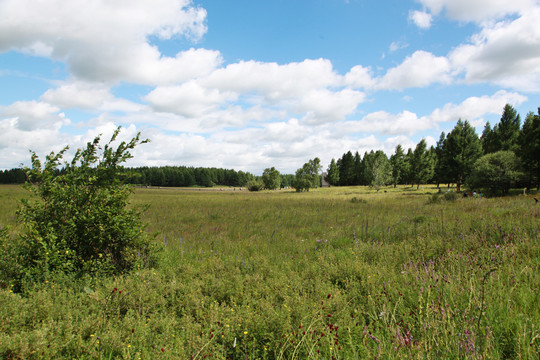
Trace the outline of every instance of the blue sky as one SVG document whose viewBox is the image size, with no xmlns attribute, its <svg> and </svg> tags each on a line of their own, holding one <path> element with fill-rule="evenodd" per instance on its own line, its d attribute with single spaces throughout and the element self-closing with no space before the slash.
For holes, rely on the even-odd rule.
<svg viewBox="0 0 540 360">
<path fill-rule="evenodd" d="M 152 142 L 139 147 L 129 165 L 175 165 L 224 167 L 260 174 L 265 168 L 274 166 L 283 173 L 291 173 L 317 155 L 325 167 L 348 150 L 361 152 L 382 149 L 390 155 L 397 144 L 412 148 L 423 138 L 433 145 L 442 131 L 450 131 L 459 118 L 469 120 L 480 134 L 486 121 L 497 122 L 506 103 L 513 105 L 523 117 L 540 106 L 540 2 L 536 0 L 380 0 L 279 0 L 269 1 L 237 0 L 133 0 L 129 1 L 81 0 L 36 2 L 29 0 L 0 0 L 0 170 L 29 164 L 29 148 L 42 155 L 69 145 L 73 151 L 101 133 L 107 138 L 119 124 L 124 128 L 121 136 L 127 140 L 139 131 Z"/>
</svg>

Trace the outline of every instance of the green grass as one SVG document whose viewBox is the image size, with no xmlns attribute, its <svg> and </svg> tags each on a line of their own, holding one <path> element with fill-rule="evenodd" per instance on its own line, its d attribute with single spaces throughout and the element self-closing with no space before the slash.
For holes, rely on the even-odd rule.
<svg viewBox="0 0 540 360">
<path fill-rule="evenodd" d="M 158 268 L 109 279 L 87 279 L 75 283 L 62 278 L 38 286 L 26 294 L 16 294 L 7 289 L 0 290 L 0 358 L 51 359 L 61 358 L 188 359 L 262 359 L 447 358 L 540 358 L 540 207 L 528 196 L 485 199 L 462 199 L 429 203 L 435 187 L 425 186 L 417 190 L 409 187 L 387 188 L 377 192 L 365 187 L 319 189 L 305 193 L 282 191 L 253 193 L 234 191 L 207 191 L 168 189 L 137 189 L 132 202 L 151 204 L 144 217 L 165 248 Z M 18 230 L 14 223 L 15 199 L 24 195 L 17 187 L 0 187 L 0 222 Z"/>
</svg>

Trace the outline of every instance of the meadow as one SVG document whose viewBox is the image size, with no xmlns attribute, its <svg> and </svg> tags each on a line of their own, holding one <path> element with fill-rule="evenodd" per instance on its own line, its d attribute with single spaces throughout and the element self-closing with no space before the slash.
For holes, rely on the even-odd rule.
<svg viewBox="0 0 540 360">
<path fill-rule="evenodd" d="M 434 186 L 425 186 L 418 190 L 409 187 L 387 188 L 377 192 L 366 187 L 323 188 L 301 193 L 286 190 L 251 193 L 244 191 L 203 191 L 179 189 L 136 189 L 132 198 L 133 204 L 150 204 L 143 217 L 163 249 L 158 267 L 107 279 L 86 278 L 76 282 L 59 277 L 21 294 L 0 288 L 0 358 L 7 359 L 348 359 L 482 359 L 540 359 L 540 207 L 529 194 L 497 198 L 437 198 Z M 14 217 L 18 199 L 26 194 L 17 186 L 1 186 L 0 191 L 0 224 L 8 224 L 14 237 L 20 229 Z"/>
</svg>

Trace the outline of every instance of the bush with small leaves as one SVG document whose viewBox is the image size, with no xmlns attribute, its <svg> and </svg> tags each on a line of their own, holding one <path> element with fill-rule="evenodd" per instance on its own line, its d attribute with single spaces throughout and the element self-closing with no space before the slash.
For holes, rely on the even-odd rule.
<svg viewBox="0 0 540 360">
<path fill-rule="evenodd" d="M 78 277 L 88 274 L 110 275 L 125 272 L 135 268 L 151 266 L 155 260 L 157 252 L 156 246 L 145 230 L 145 226 L 139 217 L 144 207 L 129 206 L 128 199 L 133 189 L 121 182 L 121 164 L 132 157 L 131 151 L 139 144 L 148 142 L 139 138 L 140 134 L 128 142 L 121 142 L 116 149 L 112 147 L 120 131 L 119 127 L 105 146 L 100 146 L 100 136 L 88 143 L 85 149 L 77 149 L 72 162 L 61 162 L 68 147 L 57 153 L 51 152 L 43 165 L 36 154 L 32 151 L 32 168 L 25 169 L 28 180 L 24 186 L 33 196 L 32 200 L 24 199 L 18 213 L 18 220 L 24 224 L 24 232 L 12 243 L 8 256 L 17 261 L 17 268 L 11 268 L 12 282 L 20 284 L 44 281 L 54 274 L 63 274 Z"/>
<path fill-rule="evenodd" d="M 246 187 L 249 191 L 261 191 L 264 187 L 264 185 L 262 181 L 258 180 L 251 180 L 247 182 Z"/>
</svg>

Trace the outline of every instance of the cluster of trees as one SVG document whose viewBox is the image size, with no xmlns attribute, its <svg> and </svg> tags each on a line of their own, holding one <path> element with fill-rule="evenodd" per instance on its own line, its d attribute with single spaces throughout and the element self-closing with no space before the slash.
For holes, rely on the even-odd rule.
<svg viewBox="0 0 540 360">
<path fill-rule="evenodd" d="M 25 182 L 26 178 L 26 176 L 24 170 L 20 168 L 16 168 L 14 169 L 4 170 L 0 170 L 0 184 L 21 184 Z"/>
<path fill-rule="evenodd" d="M 262 176 L 256 177 L 245 186 L 252 191 L 256 191 L 264 189 L 273 190 L 280 188 L 294 188 L 298 191 L 309 191 L 310 188 L 314 188 L 321 185 L 321 178 L 319 174 L 321 169 L 320 161 L 319 157 L 309 161 L 301 168 L 297 170 L 296 174 L 282 174 L 274 167 L 264 169 Z"/>
<path fill-rule="evenodd" d="M 210 187 L 215 185 L 219 185 L 240 187 L 245 185 L 250 180 L 254 179 L 254 175 L 247 172 L 231 170 L 230 169 L 194 167 L 176 166 L 164 166 L 162 167 L 147 167 L 125 168 L 121 170 L 124 181 L 129 184 L 133 184 L 155 186 L 187 187 L 196 186 Z M 22 184 L 27 180 L 24 170 L 20 168 L 0 171 L 0 184 Z M 63 174 L 64 169 L 56 169 L 57 175 Z"/>
<path fill-rule="evenodd" d="M 436 146 L 427 147 L 426 141 L 422 139 L 414 149 L 405 150 L 401 145 L 396 146 L 395 153 L 388 157 L 382 150 L 365 152 L 363 157 L 358 153 L 346 152 L 339 160 L 332 159 L 327 171 L 325 179 L 330 185 L 338 186 L 369 185 L 378 189 L 385 185 L 409 184 L 418 186 L 424 183 L 448 184 L 455 183 L 459 192 L 463 185 L 473 188 L 505 193 L 513 186 L 540 187 L 540 107 L 537 114 L 529 112 L 522 127 L 520 116 L 512 106 L 507 104 L 504 108 L 500 122 L 493 127 L 487 122 L 481 137 L 477 135 L 473 127 L 466 121 L 459 120 L 453 130 L 447 134 L 442 132 Z M 201 186 L 210 187 L 216 185 L 247 187 L 254 190 L 293 187 L 302 192 L 320 185 L 320 160 L 315 158 L 296 171 L 296 175 L 282 174 L 274 167 L 265 169 L 261 177 L 257 177 L 247 172 L 226 169 L 177 166 L 129 168 L 122 170 L 126 183 L 156 186 L 173 186 L 178 187 Z M 0 170 L 0 183 L 23 183 L 26 179 L 23 169 Z M 63 173 L 61 168 L 57 174 Z"/>
<path fill-rule="evenodd" d="M 507 104 L 504 108 L 500 121 L 492 128 L 487 122 L 481 137 L 477 135 L 473 127 L 466 121 L 459 120 L 453 130 L 449 134 L 442 133 L 435 147 L 427 147 L 425 140 L 421 140 L 413 151 L 410 147 L 406 153 L 401 145 L 397 146 L 393 155 L 389 159 L 382 150 L 366 152 L 362 158 L 357 151 L 354 156 L 350 150 L 337 161 L 333 158 L 327 170 L 326 181 L 335 186 L 369 185 L 377 188 L 384 185 L 410 184 L 435 183 L 455 183 L 459 192 L 464 184 L 473 189 L 507 193 L 512 186 L 540 186 L 540 108 L 537 115 L 530 111 L 522 127 L 520 117 L 512 106 Z"/>
<path fill-rule="evenodd" d="M 433 147 L 428 150 L 426 142 L 423 138 L 418 144 L 414 151 L 409 148 L 406 154 L 402 146 L 398 145 L 394 154 L 389 159 L 382 150 L 366 152 L 363 157 L 357 152 L 353 155 L 351 151 L 347 152 L 339 160 L 332 159 L 327 171 L 325 179 L 330 185 L 339 186 L 368 185 L 378 189 L 382 186 L 392 184 L 395 186 L 398 184 L 420 184 L 429 182 L 433 178 L 436 161 L 436 156 Z"/>
<path fill-rule="evenodd" d="M 154 186 L 186 187 L 195 186 L 211 187 L 215 185 L 220 185 L 238 187 L 245 186 L 246 183 L 255 177 L 247 172 L 218 168 L 212 168 L 176 166 L 165 166 L 163 167 L 142 167 L 126 169 L 126 182 L 133 184 L 138 184 Z"/>
</svg>

